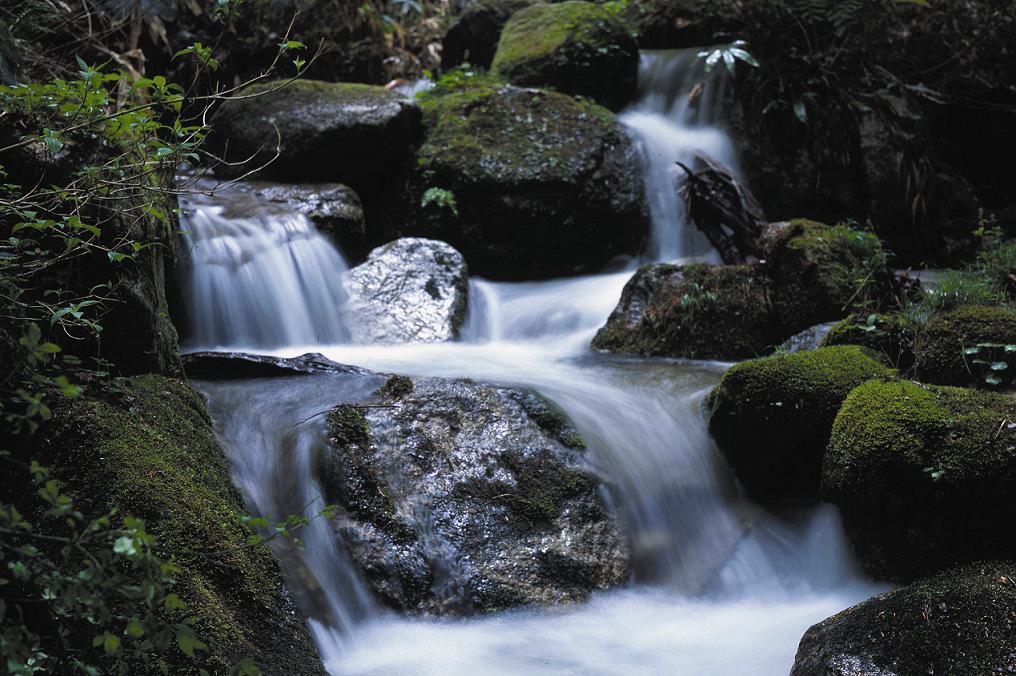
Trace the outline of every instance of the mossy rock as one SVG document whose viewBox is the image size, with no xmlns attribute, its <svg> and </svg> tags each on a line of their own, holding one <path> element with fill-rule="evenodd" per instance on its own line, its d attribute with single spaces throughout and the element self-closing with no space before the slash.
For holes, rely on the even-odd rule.
<svg viewBox="0 0 1016 676">
<path fill-rule="evenodd" d="M 814 498 L 819 494 L 822 460 L 834 420 L 841 404 L 853 388 L 871 379 L 891 379 L 895 373 L 877 360 L 872 352 L 857 346 L 837 346 L 746 361 L 728 370 L 710 396 L 709 430 L 748 493 L 755 499 L 766 502 L 797 498 Z"/>
<path fill-rule="evenodd" d="M 873 234 L 842 225 L 832 226 L 800 219 L 770 225 L 764 236 L 766 270 L 773 282 L 774 303 L 780 320 L 791 334 L 819 323 L 842 319 L 855 308 L 878 308 L 886 302 L 892 287 L 892 275 L 887 266 L 887 257 L 877 237 Z"/>
<path fill-rule="evenodd" d="M 954 385 L 985 385 L 984 376 L 974 359 L 984 359 L 986 355 L 965 355 L 963 350 L 983 344 L 1007 345 L 1016 344 L 1016 310 L 999 306 L 966 305 L 934 314 L 917 334 L 916 345 L 916 368 L 919 379 L 925 382 Z M 1015 362 L 1011 368 L 997 373 L 1005 383 L 1011 382 L 1014 375 L 1006 372 L 1016 369 Z M 994 349 L 1000 361 L 1005 361 L 1004 346 Z"/>
<path fill-rule="evenodd" d="M 814 625 L 802 638 L 791 674 L 795 676 L 852 676 L 858 674 L 1003 674 L 1016 670 L 1016 568 L 1013 563 L 984 563 L 960 568 L 872 598 Z"/>
<path fill-rule="evenodd" d="M 116 506 L 121 514 L 141 517 L 158 545 L 180 568 L 177 591 L 197 621 L 193 629 L 210 647 L 196 663 L 179 654 L 170 660 L 172 673 L 183 673 L 200 665 L 214 673 L 226 673 L 229 666 L 248 656 L 266 673 L 323 674 L 323 669 L 303 620 L 283 586 L 278 567 L 267 545 L 249 546 L 252 531 L 238 519 L 246 511 L 231 481 L 229 464 L 217 442 L 202 397 L 183 382 L 159 376 L 141 376 L 118 382 L 119 393 L 105 400 L 84 398 L 56 407 L 41 460 L 50 466 L 51 474 L 74 499 L 76 506 L 87 514 L 99 515 Z"/>
<path fill-rule="evenodd" d="M 511 16 L 518 10 L 533 4 L 535 0 L 481 0 L 472 4 L 457 18 L 447 31 L 442 41 L 441 64 L 443 69 L 447 70 L 465 63 L 481 68 L 489 68 L 493 60 L 503 28 Z"/>
<path fill-rule="evenodd" d="M 1016 515 L 1013 499 L 1016 482 L 1016 398 L 998 393 L 913 383 L 871 381 L 851 391 L 834 422 L 822 472 L 822 498 L 840 507 L 848 534 L 863 565 L 873 576 L 893 580 L 906 580 L 945 569 L 954 564 L 986 559 L 1016 557 L 1016 541 L 1001 532 L 998 525 L 1012 523 Z"/>
<path fill-rule="evenodd" d="M 300 79 L 290 82 L 270 81 L 251 85 L 237 92 L 237 98 L 224 103 L 214 118 L 213 146 L 233 161 L 252 160 L 238 167 L 217 167 L 219 173 L 244 173 L 267 163 L 259 174 L 264 177 L 287 181 L 337 181 L 348 184 L 356 190 L 373 191 L 379 176 L 409 156 L 419 137 L 421 116 L 418 108 L 402 95 L 379 86 Z"/>
<path fill-rule="evenodd" d="M 501 279 L 533 279 L 597 272 L 616 256 L 637 254 L 649 232 L 649 221 L 640 161 L 635 145 L 610 111 L 593 103 L 557 93 L 505 86 L 486 78 L 476 78 L 466 86 L 440 95 L 429 95 L 421 101 L 428 133 L 418 155 L 414 187 L 417 205 L 427 189 L 438 188 L 452 192 L 456 207 L 421 206 L 416 218 L 390 232 L 388 237 L 419 236 L 445 241 L 464 254 L 472 274 Z"/>
<path fill-rule="evenodd" d="M 857 345 L 865 347 L 876 353 L 883 361 L 903 372 L 909 370 L 914 364 L 913 343 L 913 332 L 898 314 L 855 313 L 837 323 L 831 328 L 822 341 L 822 346 L 849 345 Z"/>
<path fill-rule="evenodd" d="M 594 348 L 618 353 L 703 359 L 741 359 L 765 354 L 787 337 L 779 325 L 772 305 L 770 283 L 756 265 L 729 266 L 652 264 L 640 267 L 624 288 L 620 302 L 591 343 Z"/>
<path fill-rule="evenodd" d="M 515 12 L 504 26 L 491 68 L 493 72 L 516 84 L 526 86 L 551 87 L 565 93 L 587 96 L 616 111 L 634 99 L 637 90 L 638 48 L 626 25 L 620 20 L 617 14 L 602 6 L 577 0 L 557 4 L 536 4 Z"/>
</svg>

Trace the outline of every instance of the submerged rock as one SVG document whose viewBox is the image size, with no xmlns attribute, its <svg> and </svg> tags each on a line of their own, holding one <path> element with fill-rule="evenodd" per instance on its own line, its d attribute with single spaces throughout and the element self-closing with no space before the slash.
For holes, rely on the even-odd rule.
<svg viewBox="0 0 1016 676">
<path fill-rule="evenodd" d="M 515 84 L 526 86 L 551 87 L 564 93 L 587 96 L 614 110 L 618 110 L 633 100 L 637 91 L 638 48 L 627 27 L 608 9 L 590 2 L 570 0 L 557 4 L 538 4 L 516 11 L 504 26 L 491 67 L 492 71 Z"/>
<path fill-rule="evenodd" d="M 812 626 L 801 639 L 791 676 L 888 676 L 916 674 L 1004 674 L 1016 672 L 1016 567 L 1010 563 L 987 563 L 961 568 L 872 598 Z"/>
<path fill-rule="evenodd" d="M 232 161 L 252 160 L 241 167 L 218 167 L 220 173 L 239 173 L 269 162 L 259 173 L 263 176 L 286 181 L 340 181 L 358 190 L 365 185 L 370 186 L 384 171 L 408 157 L 420 133 L 420 110 L 401 94 L 376 86 L 348 83 L 331 83 L 302 79 L 284 84 L 278 81 L 253 84 L 237 93 L 240 98 L 225 102 L 215 117 L 213 143 Z"/>
<path fill-rule="evenodd" d="M 593 340 L 593 348 L 622 353 L 707 359 L 734 359 L 750 357 L 767 352 L 786 337 L 778 323 L 772 303 L 769 281 L 755 265 L 730 266 L 651 264 L 640 268 L 624 288 L 620 302 Z"/>
<path fill-rule="evenodd" d="M 815 498 L 819 492 L 822 462 L 834 420 L 841 404 L 853 388 L 871 379 L 892 377 L 893 373 L 862 348 L 854 346 L 839 346 L 745 361 L 728 370 L 710 396 L 709 430 L 750 496 L 763 502 L 794 498 Z"/>
<path fill-rule="evenodd" d="M 335 523 L 377 596 L 396 609 L 433 613 L 467 613 L 534 604 L 553 604 L 583 600 L 593 591 L 623 584 L 628 576 L 628 549 L 615 518 L 607 509 L 600 494 L 600 482 L 585 456 L 584 443 L 567 420 L 552 405 L 527 391 L 440 379 L 413 379 L 395 376 L 378 391 L 382 402 L 364 407 L 341 405 L 329 414 L 330 445 L 321 458 L 320 469 L 327 499 L 344 507 L 347 513 Z"/>
<path fill-rule="evenodd" d="M 1016 310 L 999 306 L 966 305 L 932 315 L 925 326 L 917 333 L 915 345 L 917 375 L 922 381 L 950 385 L 984 385 L 986 375 L 997 377 L 1001 384 L 1011 383 L 1014 376 L 1013 367 L 986 373 L 973 360 L 1004 363 L 1010 358 L 1005 346 L 1016 344 Z M 965 354 L 967 349 L 979 351 L 974 354 Z"/>
<path fill-rule="evenodd" d="M 465 261 L 461 254 L 447 243 L 420 238 L 403 238 L 372 250 L 364 263 L 348 271 L 345 276 L 345 289 L 347 293 L 347 324 L 355 343 L 439 342 L 456 339 L 465 319 L 468 302 L 468 273 Z"/>
<path fill-rule="evenodd" d="M 861 561 L 870 574 L 882 579 L 907 580 L 965 562 L 997 558 L 1016 559 L 1016 542 L 1001 533 L 1000 525 L 1016 521 L 1016 424 L 1016 401 L 1011 396 L 968 389 L 899 382 L 871 381 L 851 391 L 836 418 L 822 470 L 822 498 L 840 507 L 847 532 Z"/>
<path fill-rule="evenodd" d="M 499 279 L 536 279 L 599 271 L 616 256 L 637 254 L 649 232 L 649 221 L 638 153 L 628 135 L 607 109 L 557 93 L 481 84 L 443 95 L 432 95 L 423 102 L 429 133 L 419 153 L 415 182 L 417 194 L 424 196 L 429 188 L 450 192 L 454 204 L 422 206 L 414 225 L 394 228 L 398 235 L 420 235 L 446 241 L 464 254 L 473 274 Z"/>
<path fill-rule="evenodd" d="M 117 390 L 106 399 L 80 398 L 58 405 L 46 433 L 44 456 L 53 478 L 76 499 L 75 506 L 93 518 L 114 507 L 122 514 L 141 518 L 160 551 L 167 551 L 178 568 L 176 591 L 196 621 L 192 628 L 208 645 L 207 652 L 199 652 L 197 661 L 172 652 L 168 668 L 175 673 L 189 673 L 200 666 L 212 673 L 226 673 L 240 658 L 252 658 L 264 673 L 304 675 L 325 673 L 302 616 L 298 613 L 282 581 L 275 559 L 266 544 L 250 545 L 254 533 L 237 517 L 245 511 L 240 495 L 232 484 L 229 464 L 217 442 L 202 396 L 181 381 L 158 376 L 140 376 L 117 382 Z"/>
<path fill-rule="evenodd" d="M 447 31 L 442 41 L 441 64 L 445 70 L 467 63 L 474 67 L 489 68 L 496 52 L 502 29 L 514 12 L 534 3 L 535 0 L 481 0 L 474 3 L 464 10 Z"/>
</svg>

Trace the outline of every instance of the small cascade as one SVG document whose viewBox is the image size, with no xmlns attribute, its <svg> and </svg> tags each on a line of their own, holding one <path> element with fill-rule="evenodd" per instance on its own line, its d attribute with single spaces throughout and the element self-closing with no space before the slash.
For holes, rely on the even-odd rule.
<svg viewBox="0 0 1016 676">
<path fill-rule="evenodd" d="M 685 50 L 653 50 L 641 52 L 639 77 L 640 99 L 621 115 L 621 120 L 639 139 L 646 167 L 645 182 L 652 220 L 653 244 L 649 254 L 652 259 L 665 261 L 706 255 L 713 250 L 708 240 L 689 223 L 685 206 L 678 194 L 685 173 L 675 162 L 694 168 L 696 155 L 705 155 L 737 172 L 737 154 L 732 141 L 719 125 L 727 86 L 728 73 L 724 67 L 715 67 L 707 72 L 704 61 L 697 56 L 699 49 Z"/>
<path fill-rule="evenodd" d="M 182 219 L 182 231 L 180 288 L 189 316 L 190 332 L 189 347 L 193 349 L 268 349 L 294 345 L 313 345 L 345 342 L 349 337 L 341 319 L 344 297 L 340 276 L 349 267 L 341 254 L 303 215 L 266 213 L 251 217 L 230 217 L 224 214 L 224 207 L 210 204 L 188 204 Z"/>
</svg>

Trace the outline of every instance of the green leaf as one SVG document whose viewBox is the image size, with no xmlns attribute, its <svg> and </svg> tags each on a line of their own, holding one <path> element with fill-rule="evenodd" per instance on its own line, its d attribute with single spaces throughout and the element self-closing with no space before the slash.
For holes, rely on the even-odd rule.
<svg viewBox="0 0 1016 676">
<path fill-rule="evenodd" d="M 184 654 L 191 658 L 195 658 L 195 651 L 207 649 L 207 645 L 197 638 L 193 631 L 185 628 L 177 632 L 176 637 L 177 645 Z"/>
<path fill-rule="evenodd" d="M 125 634 L 129 637 L 135 639 L 139 638 L 144 635 L 145 631 L 143 624 L 136 618 L 129 621 L 125 630 Z"/>
<path fill-rule="evenodd" d="M 126 536 L 120 536 L 115 542 L 113 548 L 114 553 L 120 554 L 126 556 L 134 556 L 137 552 L 135 547 L 133 538 Z"/>
<path fill-rule="evenodd" d="M 807 110 L 805 104 L 802 100 L 798 100 L 794 102 L 793 107 L 794 114 L 801 123 L 807 123 Z"/>
<path fill-rule="evenodd" d="M 107 632 L 103 635 L 103 639 L 102 643 L 104 652 L 108 655 L 113 655 L 119 650 L 121 643 L 120 638 L 113 634 Z"/>
</svg>

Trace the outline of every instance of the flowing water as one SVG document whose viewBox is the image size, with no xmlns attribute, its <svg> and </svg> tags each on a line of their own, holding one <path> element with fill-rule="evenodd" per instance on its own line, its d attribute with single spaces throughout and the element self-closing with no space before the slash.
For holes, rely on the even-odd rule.
<svg viewBox="0 0 1016 676">
<path fill-rule="evenodd" d="M 564 408 L 589 444 L 591 458 L 610 483 L 632 545 L 636 579 L 624 590 L 598 594 L 580 606 L 516 611 L 472 619 L 407 618 L 378 609 L 324 521 L 315 521 L 304 534 L 304 551 L 279 546 L 278 553 L 331 674 L 786 674 L 806 627 L 878 591 L 857 574 L 844 541 L 836 511 L 830 507 L 809 508 L 776 517 L 746 500 L 709 438 L 700 406 L 725 364 L 668 360 L 625 359 L 590 353 L 588 343 L 616 303 L 631 271 L 574 279 L 526 283 L 471 282 L 470 316 L 460 343 L 373 346 L 347 344 L 341 321 L 341 258 L 304 221 L 291 237 L 279 223 L 237 224 L 204 206 L 191 215 L 189 288 L 194 324 L 192 347 L 215 346 L 293 356 L 312 351 L 374 371 L 473 379 L 534 388 Z M 380 384 L 379 376 L 353 371 L 349 373 L 197 384 L 208 396 L 213 418 L 250 509 L 271 518 L 321 506 L 312 460 L 325 431 L 321 413 L 340 402 L 360 400 Z M 734 167 L 729 140 L 711 123 L 722 94 L 722 78 L 711 78 L 696 92 L 701 80 L 687 54 L 659 53 L 643 55 L 643 99 L 622 117 L 639 138 L 648 159 L 646 183 L 654 200 L 655 259 L 707 252 L 690 231 L 675 189 L 671 162 L 705 151 Z M 271 312 L 248 316 L 258 302 L 276 296 L 282 302 Z M 217 305 L 237 301 L 242 311 Z M 248 315 L 234 325 L 230 313 Z"/>
</svg>

